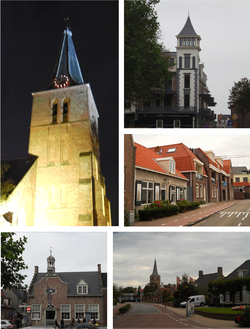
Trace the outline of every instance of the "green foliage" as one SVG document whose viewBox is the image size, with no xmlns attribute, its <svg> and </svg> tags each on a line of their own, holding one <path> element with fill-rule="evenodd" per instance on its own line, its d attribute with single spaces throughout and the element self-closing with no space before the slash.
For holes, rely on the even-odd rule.
<svg viewBox="0 0 250 329">
<path fill-rule="evenodd" d="M 148 205 L 138 211 L 139 216 L 139 220 L 143 221 L 147 221 L 155 219 L 162 218 L 175 215 L 179 213 L 185 212 L 191 210 L 197 209 L 200 205 L 200 202 L 189 202 L 186 200 L 182 200 L 177 202 L 177 205 L 170 204 L 168 200 L 163 201 L 161 200 L 156 200 L 155 202 Z"/>
<path fill-rule="evenodd" d="M 128 304 L 120 308 L 119 309 L 119 313 L 122 313 L 123 314 L 127 312 L 130 308 L 130 304 Z"/>
<path fill-rule="evenodd" d="M 125 293 L 134 293 L 134 291 L 135 291 L 133 287 L 127 287 L 123 288 L 122 292 Z"/>
<path fill-rule="evenodd" d="M 160 0 L 134 0 L 132 1 L 124 1 L 124 26 L 124 49 L 125 53 L 124 57 L 125 63 L 125 99 L 128 103 L 133 102 L 137 103 L 142 100 L 149 100 L 152 96 L 151 89 L 154 87 L 164 89 L 172 75 L 168 70 L 169 65 L 166 56 L 164 58 L 163 54 L 164 48 L 162 44 L 158 43 L 159 28 L 159 24 L 157 20 L 157 14 L 154 7 Z"/>
<path fill-rule="evenodd" d="M 149 295 L 151 294 L 157 289 L 158 285 L 155 283 L 149 283 L 151 284 L 147 284 L 144 288 L 144 297 L 145 295 Z"/>
<path fill-rule="evenodd" d="M 181 302 L 185 301 L 187 297 L 197 295 L 199 295 L 199 291 L 198 287 L 196 287 L 194 283 L 191 279 L 187 273 L 183 274 L 179 284 L 178 283 L 177 289 L 173 296 L 174 298 L 174 307 L 179 307 Z"/>
<path fill-rule="evenodd" d="M 242 114 L 242 126 L 244 129 L 244 116 L 248 113 L 250 112 L 250 82 L 247 78 L 243 78 L 238 83 L 234 82 L 234 85 L 230 91 L 229 99 L 228 104 L 229 108 L 235 109 L 240 113 Z"/>
<path fill-rule="evenodd" d="M 27 237 L 19 238 L 19 240 L 14 240 L 13 235 L 14 237 L 15 233 L 1 233 L 1 287 L 4 289 L 10 289 L 15 288 L 19 290 L 23 290 L 27 289 L 27 285 L 24 285 L 24 281 L 27 275 L 21 275 L 18 271 L 26 269 L 29 267 L 25 263 L 22 256 L 24 250 L 25 250 L 24 246 L 27 241 Z"/>
<path fill-rule="evenodd" d="M 238 323 L 240 327 L 248 327 L 249 329 L 250 325 L 250 307 L 248 306 L 246 306 L 242 311 L 243 312 L 242 314 L 238 316 Z"/>
<path fill-rule="evenodd" d="M 117 300 L 118 300 L 122 293 L 123 287 L 118 287 L 114 282 L 113 287 L 113 298 Z"/>
<path fill-rule="evenodd" d="M 14 183 L 11 177 L 10 176 L 9 178 L 7 173 L 10 168 L 11 167 L 7 164 L 2 164 L 1 167 L 1 201 L 2 201 L 6 200 L 15 187 Z"/>
</svg>

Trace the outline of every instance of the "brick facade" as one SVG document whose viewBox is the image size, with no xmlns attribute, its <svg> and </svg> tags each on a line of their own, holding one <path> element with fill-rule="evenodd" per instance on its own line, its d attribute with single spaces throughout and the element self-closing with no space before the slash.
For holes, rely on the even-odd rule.
<svg viewBox="0 0 250 329">
<path fill-rule="evenodd" d="M 73 273 L 50 272 L 48 267 L 47 273 L 39 273 L 39 269 L 36 265 L 35 272 L 28 293 L 28 303 L 31 307 L 31 311 L 29 321 L 32 325 L 40 325 L 44 326 L 48 325 L 53 326 L 56 319 L 60 323 L 61 319 L 64 318 L 64 325 L 66 326 L 71 324 L 72 318 L 76 321 L 79 316 L 81 323 L 89 310 L 91 319 L 95 318 L 97 322 L 107 324 L 107 281 L 107 277 L 105 273 L 101 273 L 101 265 L 98 265 L 98 272 L 71 272 Z M 78 288 L 81 284 L 87 284 L 87 293 L 79 293 Z M 51 295 L 51 301 L 48 297 L 48 289 L 50 289 Z"/>
<path fill-rule="evenodd" d="M 133 211 L 134 207 L 134 194 L 135 186 L 134 188 L 135 174 L 135 164 L 136 148 L 134 145 L 133 139 L 132 135 L 129 135 L 125 134 L 124 137 L 124 189 L 124 193 L 125 203 L 128 211 Z"/>
</svg>

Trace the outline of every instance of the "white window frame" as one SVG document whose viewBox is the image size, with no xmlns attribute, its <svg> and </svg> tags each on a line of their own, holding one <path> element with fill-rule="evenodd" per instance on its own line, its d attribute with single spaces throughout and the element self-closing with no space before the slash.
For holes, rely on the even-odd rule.
<svg viewBox="0 0 250 329">
<path fill-rule="evenodd" d="M 78 317 L 80 320 L 83 320 L 85 313 L 85 304 L 75 304 L 75 318 L 77 321 Z M 83 313 L 83 317 L 81 317 L 77 316 L 77 313 Z M 79 307 L 83 308 L 79 310 L 76 308 L 81 308 Z"/>
<path fill-rule="evenodd" d="M 200 198 L 203 198 L 203 186 L 204 185 L 200 184 Z"/>
<path fill-rule="evenodd" d="M 179 120 L 174 120 L 173 123 L 173 127 L 176 128 L 181 128 L 181 120 L 177 119 Z"/>
<path fill-rule="evenodd" d="M 199 185 L 200 184 L 196 183 L 196 198 L 199 198 Z"/>
<path fill-rule="evenodd" d="M 175 161 L 171 160 L 169 160 L 169 172 L 175 174 Z"/>
<path fill-rule="evenodd" d="M 32 304 L 31 309 L 31 320 L 41 320 L 41 304 Z"/>
<path fill-rule="evenodd" d="M 86 284 L 81 284 L 77 285 L 77 294 L 82 295 L 84 295 L 88 294 L 88 285 Z"/>
<path fill-rule="evenodd" d="M 145 204 L 152 203 L 154 200 L 154 182 L 150 181 L 142 181 L 142 193 L 141 199 L 143 204 Z M 150 202 L 148 196 L 148 191 L 152 191 L 152 199 Z M 143 201 L 143 192 L 146 191 L 146 199 L 144 203 Z M 144 184 L 146 183 L 146 187 L 144 186 L 143 185 Z M 150 186 L 151 183 L 152 185 L 152 187 L 148 187 Z"/>
<path fill-rule="evenodd" d="M 71 304 L 61 304 L 60 307 L 60 316 L 61 320 L 63 318 L 65 320 L 70 320 L 71 318 Z M 69 314 L 69 317 L 66 317 L 65 314 Z M 68 310 L 65 309 L 67 308 Z"/>
<path fill-rule="evenodd" d="M 89 311 L 91 314 L 91 318 L 93 321 L 94 317 L 92 317 L 93 312 L 94 313 L 97 313 L 97 317 L 95 317 L 95 320 L 99 320 L 99 315 L 100 317 L 99 310 L 99 304 L 89 304 Z M 97 311 L 96 309 L 97 307 Z"/>
<path fill-rule="evenodd" d="M 175 185 L 171 185 L 169 189 L 169 201 L 172 202 L 176 202 L 176 189 L 177 189 Z M 174 199 L 172 201 L 172 195 L 174 195 Z"/>
<path fill-rule="evenodd" d="M 163 120 L 156 120 L 156 128 L 163 128 Z"/>
</svg>

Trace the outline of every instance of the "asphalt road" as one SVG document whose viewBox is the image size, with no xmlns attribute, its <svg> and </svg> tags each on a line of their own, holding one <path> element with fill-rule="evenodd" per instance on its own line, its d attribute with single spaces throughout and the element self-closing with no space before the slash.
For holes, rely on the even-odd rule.
<svg viewBox="0 0 250 329">
<path fill-rule="evenodd" d="M 201 221 L 201 222 L 196 224 L 195 226 L 250 226 L 250 201 L 244 200 L 243 201 L 236 204 L 211 216 L 205 220 Z"/>
<path fill-rule="evenodd" d="M 113 328 L 132 328 L 130 329 L 139 328 L 149 328 L 147 329 L 159 328 L 163 329 L 168 328 L 209 328 L 197 323 L 190 320 L 189 318 L 181 316 L 175 313 L 170 310 L 142 303 L 137 303 L 132 305 L 132 309 L 125 315 L 113 321 Z"/>
</svg>

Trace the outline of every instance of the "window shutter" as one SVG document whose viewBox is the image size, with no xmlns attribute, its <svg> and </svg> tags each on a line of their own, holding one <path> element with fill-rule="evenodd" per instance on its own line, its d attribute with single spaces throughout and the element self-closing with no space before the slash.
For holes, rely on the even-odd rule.
<svg viewBox="0 0 250 329">
<path fill-rule="evenodd" d="M 135 205 L 141 205 L 142 203 L 142 181 L 136 180 L 135 193 Z"/>
</svg>

